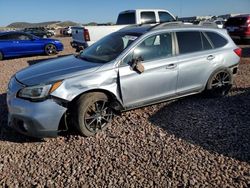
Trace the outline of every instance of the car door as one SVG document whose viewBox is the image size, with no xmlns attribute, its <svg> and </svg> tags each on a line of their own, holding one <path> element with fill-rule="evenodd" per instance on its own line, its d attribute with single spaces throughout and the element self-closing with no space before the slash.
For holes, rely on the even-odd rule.
<svg viewBox="0 0 250 188">
<path fill-rule="evenodd" d="M 5 57 L 12 56 L 16 56 L 20 54 L 20 47 L 21 47 L 18 40 L 18 34 L 16 33 L 11 33 L 13 32 L 9 33 L 8 33 L 4 35 L 2 40 L 1 42 L 3 46 L 2 50 L 4 54 Z"/>
<path fill-rule="evenodd" d="M 174 55 L 173 57 L 174 49 L 171 33 L 163 33 L 161 34 L 157 34 L 148 37 L 139 44 L 124 58 L 122 63 L 119 67 L 119 81 L 123 104 L 127 108 L 132 108 L 137 106 L 141 106 L 159 101 L 167 98 L 168 97 L 174 97 L 176 94 L 176 87 L 178 72 L 177 58 Z M 140 59 L 142 64 L 144 68 L 144 72 L 139 73 L 131 68 L 131 62 L 135 59 Z"/>
<path fill-rule="evenodd" d="M 9 39 L 9 34 L 7 33 L 8 34 L 4 34 L 0 35 L 0 50 L 2 54 L 3 52 L 4 57 L 8 57 L 11 56 L 13 52 L 12 53 L 13 49 L 12 51 L 13 46 L 13 42 Z"/>
<path fill-rule="evenodd" d="M 188 94 L 193 92 L 197 92 L 201 91 L 204 87 L 214 65 L 215 60 L 216 60 L 214 52 L 212 49 L 212 45 L 203 33 L 198 31 L 180 31 L 176 33 L 177 40 L 178 46 L 178 51 L 179 55 L 177 57 L 179 61 L 178 64 L 179 68 L 179 72 L 177 86 L 177 95 L 183 95 Z"/>
<path fill-rule="evenodd" d="M 39 38 L 32 35 L 27 34 L 23 33 L 20 33 L 18 37 L 18 42 L 20 46 L 20 53 L 24 54 L 25 55 L 34 54 L 42 52 L 44 47 L 44 43 L 41 40 L 43 39 L 39 39 Z"/>
</svg>

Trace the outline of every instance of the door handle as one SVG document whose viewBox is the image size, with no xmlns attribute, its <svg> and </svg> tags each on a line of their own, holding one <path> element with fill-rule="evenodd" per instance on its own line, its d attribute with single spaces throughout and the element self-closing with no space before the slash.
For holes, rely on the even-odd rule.
<svg viewBox="0 0 250 188">
<path fill-rule="evenodd" d="M 209 55 L 207 58 L 207 60 L 212 60 L 216 57 L 213 55 Z"/>
<path fill-rule="evenodd" d="M 177 65 L 175 64 L 170 64 L 168 65 L 167 65 L 166 69 L 173 69 L 177 67 Z"/>
</svg>

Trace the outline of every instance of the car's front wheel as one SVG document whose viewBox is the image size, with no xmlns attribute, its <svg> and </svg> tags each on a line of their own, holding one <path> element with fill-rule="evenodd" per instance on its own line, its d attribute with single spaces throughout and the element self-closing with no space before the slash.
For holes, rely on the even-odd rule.
<svg viewBox="0 0 250 188">
<path fill-rule="evenodd" d="M 87 136 L 92 136 L 96 134 L 96 133 L 106 129 L 110 121 L 112 120 L 113 116 L 113 111 L 111 107 L 110 109 L 110 102 L 107 97 L 104 93 L 96 92 L 95 93 L 91 93 L 85 94 L 80 97 L 77 102 L 77 109 L 74 120 L 76 128 L 79 130 L 82 135 Z"/>
<path fill-rule="evenodd" d="M 233 82 L 233 76 L 230 70 L 226 69 L 216 71 L 214 74 L 213 73 L 209 80 L 207 84 L 207 88 L 206 88 L 209 95 L 213 97 L 221 97 L 227 95 L 232 86 Z"/>
<path fill-rule="evenodd" d="M 52 55 L 57 54 L 57 50 L 55 45 L 53 44 L 47 44 L 45 47 L 45 54 L 48 55 Z"/>
</svg>

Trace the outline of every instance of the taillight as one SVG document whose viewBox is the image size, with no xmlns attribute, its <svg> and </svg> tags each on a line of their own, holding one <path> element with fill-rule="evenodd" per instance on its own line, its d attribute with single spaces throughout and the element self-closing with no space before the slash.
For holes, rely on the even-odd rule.
<svg viewBox="0 0 250 188">
<path fill-rule="evenodd" d="M 83 32 L 85 41 L 90 41 L 90 37 L 88 29 L 86 29 L 84 28 Z"/>
<path fill-rule="evenodd" d="M 250 30 L 250 18 L 248 18 L 247 23 L 248 30 Z"/>
<path fill-rule="evenodd" d="M 240 57 L 242 56 L 242 49 L 240 48 L 238 48 L 233 51 Z"/>
</svg>

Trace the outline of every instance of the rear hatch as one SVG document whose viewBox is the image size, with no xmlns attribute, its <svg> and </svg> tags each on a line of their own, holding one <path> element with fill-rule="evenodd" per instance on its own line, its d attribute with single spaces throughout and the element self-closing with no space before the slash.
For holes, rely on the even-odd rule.
<svg viewBox="0 0 250 188">
<path fill-rule="evenodd" d="M 72 30 L 72 40 L 79 43 L 84 43 L 85 41 L 84 36 L 84 32 L 83 34 L 84 30 L 84 27 L 73 27 L 71 28 Z"/>
</svg>

